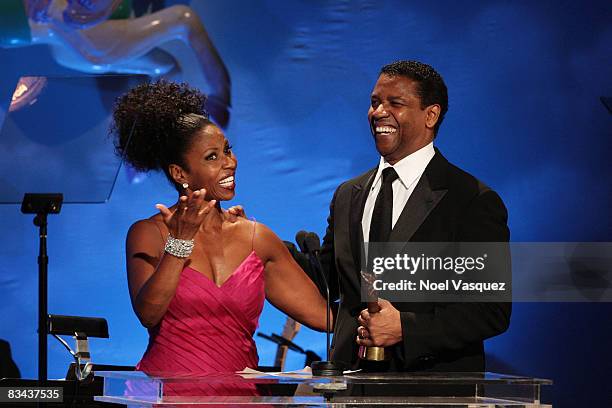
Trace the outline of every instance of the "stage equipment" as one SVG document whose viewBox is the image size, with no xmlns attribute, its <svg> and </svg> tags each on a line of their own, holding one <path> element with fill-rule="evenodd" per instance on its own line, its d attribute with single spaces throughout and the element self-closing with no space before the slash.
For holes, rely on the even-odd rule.
<svg viewBox="0 0 612 408">
<path fill-rule="evenodd" d="M 77 380 L 85 380 L 91 373 L 92 366 L 90 362 L 91 358 L 89 350 L 88 337 L 109 338 L 107 321 L 102 318 L 94 318 L 73 316 L 55 315 L 48 315 L 48 333 L 53 335 L 69 352 L 75 360 L 74 368 Z M 76 341 L 76 351 L 73 351 L 69 346 L 59 335 L 72 335 Z M 85 364 L 82 368 L 83 362 Z"/>
<path fill-rule="evenodd" d="M 133 86 L 148 81 L 149 77 L 143 75 L 123 76 L 39 77 L 44 79 L 36 90 L 36 96 L 18 109 L 9 110 L 0 127 L 0 204 L 21 204 L 21 212 L 25 214 L 35 214 L 34 223 L 39 228 L 38 287 L 38 381 L 47 380 L 48 288 L 49 259 L 47 252 L 48 228 L 47 214 L 59 214 L 64 204 L 81 204 L 104 203 L 109 199 L 121 165 L 121 159 L 116 156 L 114 147 L 108 135 L 113 100 Z M 23 93 L 28 76 L 17 80 L 16 92 Z"/>
<path fill-rule="evenodd" d="M 314 362 L 321 360 L 321 358 L 318 354 L 311 350 L 306 350 L 301 347 L 292 341 L 282 336 L 275 334 L 268 335 L 263 333 L 258 332 L 257 335 L 278 345 L 278 349 L 285 348 L 283 349 L 294 351 L 305 355 L 305 361 L 304 366 L 310 366 Z M 272 371 L 282 371 L 284 367 L 284 361 L 276 361 Z"/>
<path fill-rule="evenodd" d="M 297 334 L 301 326 L 302 325 L 290 317 L 287 316 L 281 335 L 279 337 L 285 340 L 292 341 Z M 285 362 L 287 353 L 289 349 L 288 345 L 282 344 L 278 344 L 277 350 L 274 361 L 274 366 L 278 366 L 280 369 L 280 371 L 284 371 Z M 274 334 L 273 334 L 273 336 L 279 336 Z M 305 365 L 309 365 L 308 363 Z"/>
<path fill-rule="evenodd" d="M 97 371 L 96 376 L 104 377 L 104 395 L 98 396 L 94 400 L 144 407 L 174 407 L 182 403 L 193 407 L 226 406 L 257 406 L 294 407 L 298 406 L 353 407 L 400 407 L 454 407 L 459 408 L 482 407 L 511 408 L 523 407 L 538 408 L 550 408 L 552 406 L 541 402 L 541 386 L 553 384 L 551 380 L 490 373 L 456 373 L 426 372 L 366 373 L 362 372 L 350 373 L 337 377 L 319 377 L 306 374 L 230 373 L 221 373 L 199 377 L 179 377 L 175 378 L 150 376 L 140 372 L 105 372 Z M 307 393 L 288 396 L 275 394 L 256 396 L 232 395 L 198 395 L 197 391 L 203 384 L 218 385 L 250 382 L 256 386 L 284 385 L 291 384 L 296 385 Z M 166 393 L 166 385 L 178 382 L 194 390 L 183 395 Z M 374 395 L 359 395 L 362 386 L 374 387 Z M 334 392 L 334 390 L 346 390 L 346 392 Z"/>
<path fill-rule="evenodd" d="M 47 218 L 48 214 L 59 214 L 63 201 L 63 195 L 60 193 L 51 194 L 45 193 L 38 194 L 34 193 L 25 193 L 22 201 L 21 212 L 25 214 L 36 214 L 33 223 L 39 227 L 39 254 L 37 259 L 38 265 L 39 280 L 38 297 L 38 354 L 39 358 L 38 375 L 38 379 L 42 381 L 47 379 L 47 295 L 48 273 L 47 236 Z"/>
<path fill-rule="evenodd" d="M 284 369 L 287 353 L 290 348 L 290 346 L 284 342 L 285 339 L 296 347 L 290 349 L 300 352 L 304 350 L 300 347 L 291 342 L 297 334 L 301 326 L 302 325 L 290 317 L 287 316 L 281 335 L 274 334 L 270 335 L 259 333 L 257 333 L 258 336 L 264 338 L 277 344 L 277 350 L 275 356 L 273 366 L 259 366 L 257 370 L 264 371 L 284 371 Z M 304 364 L 309 366 L 309 363 Z"/>
<path fill-rule="evenodd" d="M 320 261 L 319 255 L 321 247 L 318 235 L 312 232 L 300 231 L 296 235 L 296 241 L 301 251 L 309 257 L 311 266 L 322 279 L 326 290 L 326 360 L 322 361 L 314 361 L 311 366 L 313 375 L 318 376 L 338 376 L 342 375 L 342 370 L 338 367 L 330 359 L 331 348 L 330 341 L 331 330 L 330 319 L 331 310 L 329 285 L 325 273 L 322 268 Z"/>
</svg>

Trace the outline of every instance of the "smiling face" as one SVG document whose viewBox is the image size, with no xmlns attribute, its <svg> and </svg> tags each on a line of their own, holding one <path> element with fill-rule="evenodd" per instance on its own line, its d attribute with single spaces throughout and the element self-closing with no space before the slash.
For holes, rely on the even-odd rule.
<svg viewBox="0 0 612 408">
<path fill-rule="evenodd" d="M 418 83 L 404 76 L 390 76 L 383 73 L 376 83 L 371 95 L 371 103 L 368 113 L 368 117 L 378 152 L 392 165 L 403 158 L 425 146 L 433 140 L 435 134 L 434 127 L 440 113 L 440 105 L 432 105 L 422 108 L 418 90 Z"/>
<path fill-rule="evenodd" d="M 213 199 L 220 201 L 231 200 L 235 194 L 235 173 L 237 165 L 237 161 L 225 136 L 217 126 L 209 124 L 198 131 L 194 136 L 193 144 L 184 156 L 185 168 L 175 165 L 174 170 L 170 169 L 173 174 L 173 178 L 180 184 L 185 182 L 189 184 L 189 190 L 194 190 L 205 188 L 207 192 L 205 198 L 208 202 Z"/>
</svg>

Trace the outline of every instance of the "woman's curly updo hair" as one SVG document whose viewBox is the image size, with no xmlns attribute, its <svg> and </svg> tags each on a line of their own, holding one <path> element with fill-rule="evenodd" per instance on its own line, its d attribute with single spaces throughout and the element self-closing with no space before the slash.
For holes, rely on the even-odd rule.
<svg viewBox="0 0 612 408">
<path fill-rule="evenodd" d="M 170 164 L 177 164 L 188 170 L 184 158 L 192 143 L 195 133 L 207 125 L 212 124 L 205 109 L 206 96 L 196 89 L 190 87 L 186 84 L 161 80 L 156 82 L 138 85 L 116 100 L 113 113 L 113 122 L 111 129 L 117 154 L 128 162 L 134 168 L 141 171 L 162 170 L 172 184 L 179 188 L 170 175 L 168 168 Z"/>
</svg>

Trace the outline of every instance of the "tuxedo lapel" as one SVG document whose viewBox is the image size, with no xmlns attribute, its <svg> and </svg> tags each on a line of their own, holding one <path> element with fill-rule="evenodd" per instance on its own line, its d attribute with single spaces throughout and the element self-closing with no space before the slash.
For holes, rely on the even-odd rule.
<svg viewBox="0 0 612 408">
<path fill-rule="evenodd" d="M 410 239 L 447 192 L 446 171 L 448 163 L 436 148 L 436 153 L 428 165 L 403 209 L 401 214 L 392 231 L 389 238 L 389 242 L 408 242 Z"/>
<path fill-rule="evenodd" d="M 351 248 L 354 263 L 358 273 L 361 266 L 361 262 L 363 249 L 363 242 L 362 219 L 366 200 L 377 170 L 376 168 L 365 174 L 357 183 L 352 186 L 349 221 L 349 229 Z"/>
</svg>

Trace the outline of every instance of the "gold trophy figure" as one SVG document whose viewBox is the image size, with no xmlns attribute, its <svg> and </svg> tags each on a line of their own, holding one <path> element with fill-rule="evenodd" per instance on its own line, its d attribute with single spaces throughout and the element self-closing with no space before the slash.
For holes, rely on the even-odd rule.
<svg viewBox="0 0 612 408">
<path fill-rule="evenodd" d="M 361 271 L 362 283 L 362 293 L 365 297 L 368 311 L 371 314 L 378 313 L 381 309 L 378 303 L 378 293 L 374 287 L 374 282 L 375 278 L 373 274 L 365 271 Z M 358 355 L 359 359 L 369 361 L 387 361 L 391 359 L 391 352 L 384 347 L 376 346 L 360 346 L 358 350 Z"/>
</svg>

